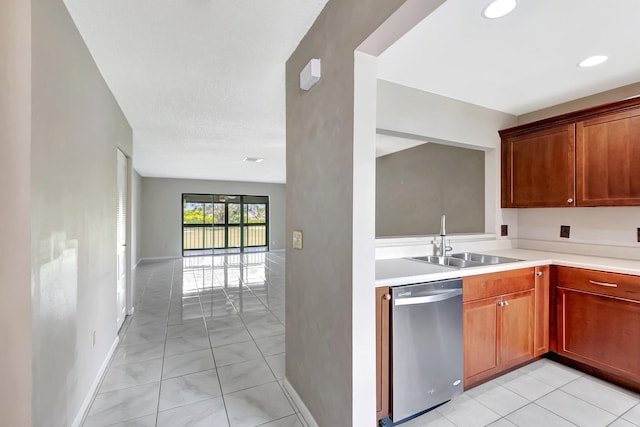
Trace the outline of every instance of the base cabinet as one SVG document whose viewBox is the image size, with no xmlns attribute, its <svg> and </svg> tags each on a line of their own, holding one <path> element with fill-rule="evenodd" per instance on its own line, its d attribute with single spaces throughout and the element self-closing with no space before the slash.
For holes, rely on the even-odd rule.
<svg viewBox="0 0 640 427">
<path fill-rule="evenodd" d="M 557 353 L 561 355 L 640 385 L 640 277 L 569 268 L 559 267 L 557 287 L 557 312 L 558 320 Z"/>
<path fill-rule="evenodd" d="M 498 356 L 498 301 L 497 297 L 483 300 L 464 303 L 463 308 L 464 342 L 464 381 L 465 387 L 476 378 L 483 378 L 497 373 L 499 365 Z"/>
<path fill-rule="evenodd" d="M 550 266 L 535 267 L 535 320 L 534 343 L 535 348 L 534 353 L 535 357 L 541 356 L 550 350 L 550 280 L 551 270 Z"/>
<path fill-rule="evenodd" d="M 390 416 L 390 324 L 391 296 L 389 287 L 380 287 L 376 289 L 376 405 L 377 419 L 379 420 Z"/>
<path fill-rule="evenodd" d="M 485 275 L 468 277 L 463 280 L 463 295 L 464 361 L 464 386 L 468 388 L 484 380 L 534 357 L 535 298 L 534 283 L 534 269 L 530 268 Z"/>
</svg>

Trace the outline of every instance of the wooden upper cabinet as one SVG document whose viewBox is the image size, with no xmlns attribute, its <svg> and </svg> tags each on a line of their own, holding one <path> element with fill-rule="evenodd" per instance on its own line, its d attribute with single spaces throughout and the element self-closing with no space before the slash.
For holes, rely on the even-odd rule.
<svg viewBox="0 0 640 427">
<path fill-rule="evenodd" d="M 640 108 L 591 119 L 576 123 L 577 198 L 577 206 L 615 206 L 636 205 L 640 204 Z"/>
<path fill-rule="evenodd" d="M 574 156 L 575 150 L 575 125 L 569 124 L 532 132 L 504 139 L 502 145 L 502 207 L 558 207 L 573 206 L 575 202 L 574 172 L 575 164 Z"/>
<path fill-rule="evenodd" d="M 501 153 L 501 206 L 505 208 L 594 206 L 623 206 L 640 205 L 640 97 L 599 106 L 499 131 L 502 140 Z"/>
</svg>

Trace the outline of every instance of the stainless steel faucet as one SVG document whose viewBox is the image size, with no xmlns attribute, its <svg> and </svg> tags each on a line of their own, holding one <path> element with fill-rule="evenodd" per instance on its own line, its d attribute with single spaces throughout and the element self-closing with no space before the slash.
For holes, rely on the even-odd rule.
<svg viewBox="0 0 640 427">
<path fill-rule="evenodd" d="M 436 256 L 446 256 L 448 251 L 452 251 L 452 247 L 447 245 L 445 241 L 446 233 L 446 216 L 443 214 L 441 217 L 440 240 L 439 246 L 436 246 L 435 253 Z"/>
</svg>

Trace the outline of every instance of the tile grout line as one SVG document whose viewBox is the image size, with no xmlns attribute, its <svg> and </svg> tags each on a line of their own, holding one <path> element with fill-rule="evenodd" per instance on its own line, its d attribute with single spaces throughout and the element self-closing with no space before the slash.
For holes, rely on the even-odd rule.
<svg viewBox="0 0 640 427">
<path fill-rule="evenodd" d="M 238 316 L 249 334 L 250 338 L 251 338 L 251 342 L 253 342 L 262 357 L 262 362 L 266 363 L 278 386 L 285 396 L 291 407 L 294 411 L 294 415 L 295 414 L 297 413 L 295 405 L 292 404 L 291 400 L 283 389 L 273 370 L 266 360 L 266 358 L 262 352 L 262 351 L 255 341 L 255 339 L 248 326 L 243 316 L 239 315 Z M 272 315 L 282 324 L 282 323 L 268 307 L 260 300 L 261 304 L 264 305 L 267 310 L 268 313 Z M 239 314 L 233 303 L 230 299 L 227 292 L 226 291 L 223 286 L 223 292 L 224 292 L 227 299 L 234 307 L 238 313 Z M 242 272 L 240 273 L 239 282 L 240 286 L 247 285 L 243 282 L 242 277 Z M 237 390 L 232 393 L 234 393 L 250 389 L 257 386 L 252 386 L 241 390 Z M 225 268 L 229 268 L 229 264 L 226 262 L 227 260 L 227 256 L 225 255 Z M 220 384 L 221 391 L 224 401 L 224 392 L 222 391 L 221 382 Z M 252 289 L 248 286 L 247 287 L 254 296 L 255 296 Z M 218 374 L 218 379 L 220 383 L 220 380 L 219 376 Z M 226 407 L 226 399 L 225 401 L 225 409 Z M 228 411 L 227 413 L 227 417 L 229 417 Z M 237 362 L 240 363 L 245 363 L 243 362 Z M 229 366 L 231 365 L 227 365 L 225 366 Z M 265 280 L 266 282 L 266 277 Z M 229 422 L 230 424 L 230 419 Z"/>
<path fill-rule="evenodd" d="M 166 323 L 165 328 L 165 338 L 163 348 L 163 354 L 160 375 L 159 381 L 158 400 L 156 407 L 156 413 L 155 426 L 157 427 L 158 423 L 159 415 L 159 411 L 162 389 L 162 382 L 164 369 L 164 365 L 166 350 L 166 345 L 168 333 L 169 321 L 170 314 L 172 302 L 172 298 L 174 282 L 175 266 L 176 262 L 175 260 L 172 264 L 171 282 L 169 290 L 169 295 L 168 314 Z"/>
<path fill-rule="evenodd" d="M 205 330 L 214 365 L 214 368 L 216 372 L 216 378 L 220 392 L 220 397 L 221 397 L 228 425 L 230 426 L 231 424 L 229 417 L 229 413 L 227 409 L 227 405 L 222 388 L 218 367 L 212 345 L 208 327 L 206 320 L 204 316 L 204 311 L 202 308 L 202 303 L 201 298 L 200 291 L 198 291 L 198 301 L 199 299 L 202 315 L 202 319 L 204 322 Z M 212 259 L 212 284 L 215 277 L 213 274 L 213 255 L 211 255 Z M 205 278 L 203 273 L 203 281 L 202 292 L 204 292 L 204 282 Z"/>
</svg>

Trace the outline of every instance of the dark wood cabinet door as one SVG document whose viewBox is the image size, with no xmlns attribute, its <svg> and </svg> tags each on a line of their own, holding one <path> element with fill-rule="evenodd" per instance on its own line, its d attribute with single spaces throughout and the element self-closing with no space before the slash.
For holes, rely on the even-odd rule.
<svg viewBox="0 0 640 427">
<path fill-rule="evenodd" d="M 502 296 L 499 306 L 499 313 L 500 325 L 498 341 L 499 355 L 500 353 L 499 363 L 501 369 L 505 369 L 527 361 L 534 357 L 534 313 L 535 309 L 534 290 L 516 293 Z"/>
<path fill-rule="evenodd" d="M 387 287 L 376 288 L 376 374 L 377 420 L 390 416 L 390 362 L 389 358 L 390 352 L 390 289 Z"/>
<path fill-rule="evenodd" d="M 535 268 L 535 313 L 534 336 L 534 356 L 536 357 L 549 352 L 549 330 L 550 308 L 550 266 L 541 266 Z"/>
<path fill-rule="evenodd" d="M 502 207 L 563 207 L 575 205 L 575 187 L 574 183 L 575 163 L 575 124 L 569 124 L 532 132 L 522 135 L 504 138 L 502 142 L 502 175 L 501 189 Z"/>
<path fill-rule="evenodd" d="M 632 381 L 640 384 L 640 302 L 589 293 L 581 290 L 568 289 L 559 287 L 557 292 L 558 330 L 557 350 L 559 354 Z"/>
<path fill-rule="evenodd" d="M 635 109 L 576 123 L 576 164 L 577 172 L 576 181 L 578 206 L 617 206 L 640 205 L 640 108 Z"/>
<path fill-rule="evenodd" d="M 487 299 L 463 303 L 464 353 L 464 383 L 465 389 L 479 381 L 498 372 L 499 365 L 497 345 L 498 339 L 498 304 L 499 298 L 489 298 Z"/>
</svg>

